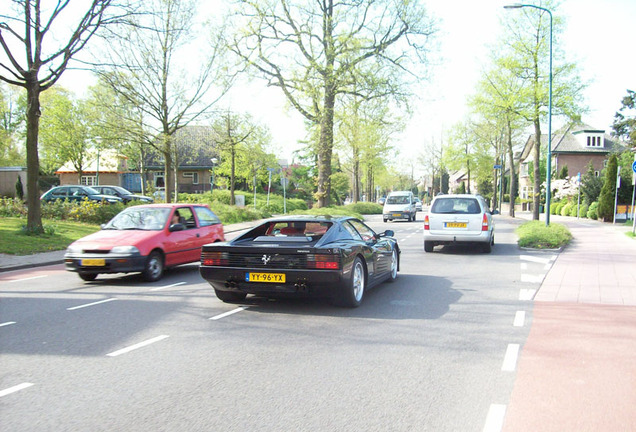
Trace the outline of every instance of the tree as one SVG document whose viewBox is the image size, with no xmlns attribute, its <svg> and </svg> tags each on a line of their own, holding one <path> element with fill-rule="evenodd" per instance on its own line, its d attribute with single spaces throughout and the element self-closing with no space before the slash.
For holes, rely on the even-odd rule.
<svg viewBox="0 0 636 432">
<path fill-rule="evenodd" d="M 166 201 L 171 202 L 175 181 L 173 159 L 176 150 L 174 136 L 177 131 L 209 113 L 210 110 L 229 89 L 231 81 L 226 74 L 223 56 L 225 45 L 223 28 L 213 28 L 209 35 L 210 43 L 198 54 L 195 49 L 203 42 L 194 38 L 196 34 L 197 3 L 192 0 L 151 0 L 143 3 L 146 9 L 131 19 L 131 25 L 118 27 L 110 36 L 109 43 L 111 50 L 106 54 L 110 60 L 97 67 L 96 71 L 104 82 L 108 85 L 124 100 L 139 107 L 142 114 L 141 124 L 145 135 L 143 140 L 159 151 L 164 159 L 166 182 Z M 190 60 L 191 55 L 198 55 L 199 71 L 194 68 Z M 128 120 L 134 122 L 139 119 L 135 117 Z"/>
<path fill-rule="evenodd" d="M 615 115 L 612 127 L 614 130 L 612 134 L 628 142 L 632 148 L 636 148 L 636 93 L 632 90 L 627 90 L 627 94 L 621 101 L 622 106 Z"/>
<path fill-rule="evenodd" d="M 85 105 L 80 101 L 76 100 L 72 94 L 63 88 L 55 87 L 42 96 L 43 108 L 40 123 L 40 153 L 42 157 L 42 171 L 48 174 L 53 173 L 65 163 L 70 162 L 78 173 L 78 182 L 81 178 L 84 168 L 89 159 L 89 153 L 94 146 L 94 141 L 90 137 L 88 120 Z"/>
<path fill-rule="evenodd" d="M 264 149 L 269 143 L 270 137 L 269 133 L 264 127 L 257 125 L 249 115 L 239 115 L 228 111 L 219 117 L 213 126 L 215 133 L 215 138 L 221 157 L 222 162 L 218 174 L 227 174 L 230 180 L 230 205 L 235 203 L 234 193 L 236 186 L 237 177 L 246 181 L 254 175 L 262 165 L 266 168 L 273 164 L 272 158 L 268 158 Z"/>
<path fill-rule="evenodd" d="M 43 233 L 38 185 L 39 169 L 38 143 L 39 121 L 41 115 L 40 94 L 53 86 L 67 68 L 71 59 L 81 51 L 100 28 L 118 19 L 117 15 L 107 15 L 108 11 L 115 10 L 116 0 L 95 0 L 79 2 L 74 11 L 70 6 L 71 0 L 57 1 L 54 6 L 49 8 L 42 6 L 41 1 L 12 0 L 8 6 L 6 1 L 0 16 L 0 44 L 2 48 L 0 60 L 0 80 L 25 89 L 27 94 L 26 127 L 27 191 L 28 214 L 27 219 L 27 230 L 36 233 Z"/>
<path fill-rule="evenodd" d="M 564 115 L 572 119 L 578 119 L 583 110 L 581 99 L 584 85 L 576 73 L 576 64 L 565 62 L 563 51 L 560 47 L 559 38 L 565 24 L 561 17 L 554 15 L 552 30 L 550 28 L 550 16 L 546 11 L 533 8 L 523 8 L 515 13 L 507 13 L 505 22 L 507 38 L 503 42 L 501 52 L 505 54 L 507 67 L 523 82 L 522 103 L 523 107 L 519 111 L 519 115 L 534 126 L 534 144 L 533 153 L 534 165 L 533 220 L 539 220 L 541 193 L 540 159 L 542 134 L 541 123 L 546 117 L 549 100 L 549 61 L 552 56 L 554 65 L 552 74 L 553 88 L 552 92 L 553 106 L 553 115 Z M 541 5 L 554 13 L 556 7 L 554 2 L 549 0 Z M 550 54 L 550 39 L 551 35 L 553 39 L 553 52 Z M 546 145 L 552 145 L 550 136 Z"/>
<path fill-rule="evenodd" d="M 597 211 L 598 217 L 607 222 L 613 220 L 614 214 L 614 207 L 616 187 L 616 182 L 618 166 L 618 159 L 616 154 L 611 154 L 604 172 L 604 176 L 603 185 L 600 193 Z"/>
<path fill-rule="evenodd" d="M 13 166 L 22 165 L 24 159 L 20 148 L 17 143 L 17 133 L 20 122 L 21 116 L 20 110 L 17 101 L 17 93 L 0 81 L 0 166 Z"/>
<path fill-rule="evenodd" d="M 238 15 L 246 24 L 229 48 L 252 70 L 269 81 L 269 85 L 279 87 L 293 108 L 303 115 L 311 124 L 319 127 L 319 139 L 317 149 L 318 176 L 316 197 L 318 206 L 328 206 L 330 197 L 332 160 L 334 137 L 334 117 L 339 98 L 344 94 L 356 92 L 359 97 L 368 99 L 390 96 L 402 97 L 407 91 L 405 71 L 416 72 L 413 53 L 421 66 L 427 38 L 434 33 L 434 25 L 417 1 L 399 2 L 388 0 L 362 0 L 354 2 L 282 0 L 278 1 L 240 0 Z"/>
<path fill-rule="evenodd" d="M 580 187 L 584 202 L 590 205 L 598 200 L 603 185 L 603 181 L 601 177 L 596 175 L 592 161 L 590 161 L 587 167 L 586 173 L 582 176 L 581 181 L 581 185 Z"/>
</svg>

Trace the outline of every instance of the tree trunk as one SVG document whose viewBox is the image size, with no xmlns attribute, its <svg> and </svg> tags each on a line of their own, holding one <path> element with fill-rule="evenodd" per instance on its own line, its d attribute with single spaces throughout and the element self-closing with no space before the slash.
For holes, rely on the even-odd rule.
<svg viewBox="0 0 636 432">
<path fill-rule="evenodd" d="M 26 88 L 28 100 L 27 109 L 27 128 L 26 145 L 27 167 L 27 204 L 28 208 L 27 219 L 27 231 L 34 233 L 42 233 L 43 231 L 41 216 L 41 208 L 39 188 L 38 186 L 39 174 L 38 137 L 39 132 L 40 106 L 39 96 L 40 94 L 40 88 L 37 79 L 29 80 Z"/>
<path fill-rule="evenodd" d="M 173 171 L 172 153 L 171 146 L 171 139 L 173 138 L 165 133 L 163 135 L 164 144 L 163 142 L 163 150 L 162 152 L 165 160 L 164 167 L 164 171 L 165 179 L 164 183 L 165 191 L 165 199 L 167 203 L 172 203 L 172 198 L 173 186 L 175 177 Z"/>
<path fill-rule="evenodd" d="M 535 144 L 533 149 L 534 159 L 534 164 L 533 171 L 534 177 L 533 200 L 533 220 L 539 220 L 540 208 L 540 200 L 541 196 L 540 189 L 541 182 L 540 167 L 540 158 L 541 136 L 540 122 L 539 122 L 538 118 L 534 121 L 535 133 Z"/>
<path fill-rule="evenodd" d="M 318 208 L 329 206 L 331 189 L 331 163 L 333 147 L 333 128 L 334 116 L 335 94 L 333 83 L 329 83 L 325 89 L 324 105 L 320 123 L 320 140 L 318 154 L 318 165 L 317 204 Z"/>
</svg>

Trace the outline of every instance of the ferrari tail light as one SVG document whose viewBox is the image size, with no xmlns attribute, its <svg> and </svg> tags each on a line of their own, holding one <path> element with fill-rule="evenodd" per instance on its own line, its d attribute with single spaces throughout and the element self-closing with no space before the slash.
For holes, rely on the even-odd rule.
<svg viewBox="0 0 636 432">
<path fill-rule="evenodd" d="M 489 226 L 488 219 L 487 215 L 484 212 L 482 222 L 482 231 L 487 231 L 489 230 Z"/>
<path fill-rule="evenodd" d="M 311 254 L 307 256 L 307 268 L 312 269 L 320 269 L 337 270 L 340 268 L 340 264 L 339 255 L 329 254 Z"/>
<path fill-rule="evenodd" d="M 202 265 L 207 266 L 227 266 L 229 263 L 229 256 L 227 252 L 209 252 L 203 251 L 201 257 L 201 261 Z"/>
<path fill-rule="evenodd" d="M 424 230 L 430 230 L 429 219 L 429 215 L 426 215 L 424 219 Z"/>
</svg>

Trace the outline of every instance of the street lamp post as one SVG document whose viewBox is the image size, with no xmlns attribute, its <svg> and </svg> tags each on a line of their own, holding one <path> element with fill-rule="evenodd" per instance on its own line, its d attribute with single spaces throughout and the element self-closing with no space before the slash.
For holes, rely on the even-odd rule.
<svg viewBox="0 0 636 432">
<path fill-rule="evenodd" d="M 530 4 L 513 4 L 504 6 L 505 9 L 514 9 L 528 7 L 538 9 L 547 12 L 550 18 L 550 42 L 549 47 L 550 51 L 549 62 L 549 101 L 548 124 L 547 162 L 546 185 L 546 226 L 549 226 L 550 222 L 551 185 L 551 151 L 552 129 L 552 90 L 553 70 L 552 72 L 553 54 L 552 48 L 553 40 L 553 18 L 552 13 L 549 9 Z"/>
</svg>

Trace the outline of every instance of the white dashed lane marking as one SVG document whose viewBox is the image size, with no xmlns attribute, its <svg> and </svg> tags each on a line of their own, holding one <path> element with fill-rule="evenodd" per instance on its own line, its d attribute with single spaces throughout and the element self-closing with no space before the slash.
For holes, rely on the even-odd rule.
<svg viewBox="0 0 636 432">
<path fill-rule="evenodd" d="M 518 357 L 520 346 L 519 344 L 509 344 L 507 348 L 502 366 L 502 371 L 509 372 L 514 372 L 516 368 L 517 359 Z"/>
<path fill-rule="evenodd" d="M 37 279 L 47 277 L 47 275 L 39 275 L 41 276 L 36 276 L 25 278 L 18 279 L 7 281 L 12 283 L 15 282 L 20 282 Z"/>
<path fill-rule="evenodd" d="M 27 382 L 8 388 L 4 390 L 0 391 L 0 397 L 3 397 L 21 390 L 25 389 L 34 385 L 33 383 L 25 383 Z"/>
<path fill-rule="evenodd" d="M 169 285 L 160 287 L 153 288 L 148 291 L 157 291 L 161 290 L 178 286 L 186 284 L 186 282 L 180 282 Z"/>
<path fill-rule="evenodd" d="M 79 309 L 93 306 L 113 301 L 117 300 L 117 298 L 111 298 L 99 301 L 81 305 L 69 308 L 66 309 L 69 311 L 71 311 Z"/>
<path fill-rule="evenodd" d="M 209 318 L 209 320 L 218 320 L 242 311 L 248 309 L 248 307 L 247 306 L 243 306 L 238 308 L 221 314 L 213 317 Z"/>
<path fill-rule="evenodd" d="M 516 327 L 523 327 L 525 323 L 525 319 L 526 313 L 525 311 L 517 311 L 513 322 L 513 326 Z"/>
<path fill-rule="evenodd" d="M 484 427 L 483 432 L 498 432 L 502 430 L 506 409 L 506 405 L 498 404 L 491 404 L 487 415 L 486 422 Z"/>
<path fill-rule="evenodd" d="M 150 339 L 128 347 L 110 353 L 106 355 L 110 357 L 115 357 L 129 352 L 149 345 L 160 341 L 165 339 L 169 337 L 168 335 L 160 335 L 160 336 Z"/>
<path fill-rule="evenodd" d="M 12 325 L 17 323 L 13 321 L 9 321 L 9 322 L 0 323 L 0 327 L 1 327 Z"/>
</svg>

